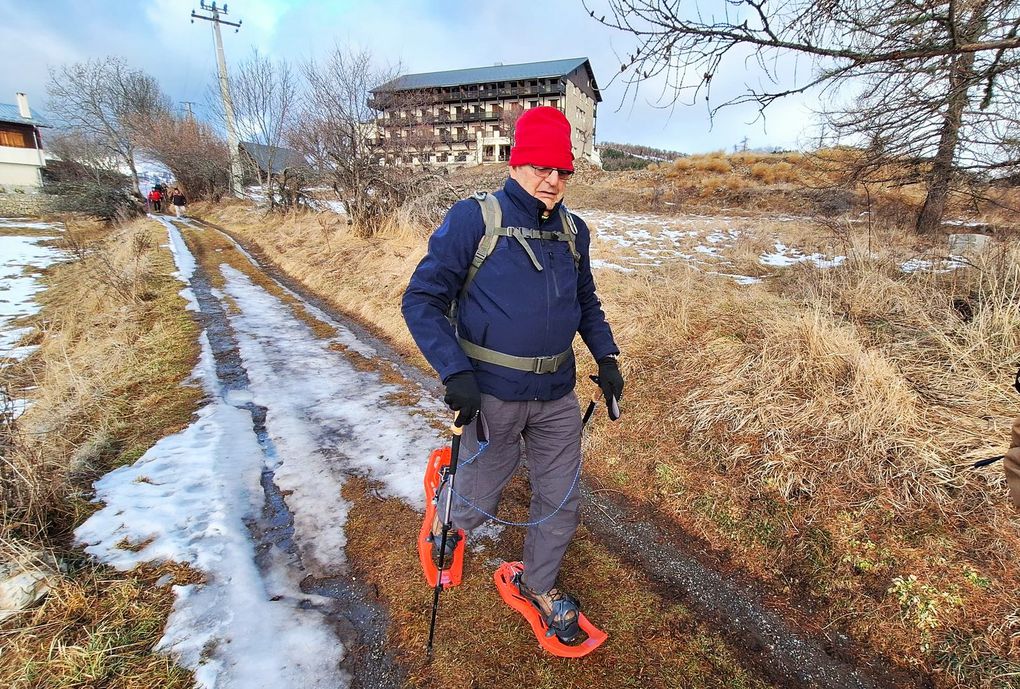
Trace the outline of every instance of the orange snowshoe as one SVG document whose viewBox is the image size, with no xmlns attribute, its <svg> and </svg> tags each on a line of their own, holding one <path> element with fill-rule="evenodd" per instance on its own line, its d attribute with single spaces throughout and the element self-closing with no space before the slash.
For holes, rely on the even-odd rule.
<svg viewBox="0 0 1020 689">
<path fill-rule="evenodd" d="M 418 551 L 425 578 L 430 587 L 435 587 L 440 579 L 440 573 L 433 557 L 434 542 L 431 531 L 438 504 L 439 490 L 443 482 L 443 475 L 451 460 L 451 448 L 447 446 L 433 451 L 429 458 L 424 478 L 424 488 L 427 502 L 424 518 L 418 539 Z M 447 547 L 449 551 L 451 541 L 455 542 L 452 558 L 445 558 L 450 565 L 441 572 L 443 589 L 460 585 L 462 578 L 465 541 L 465 533 L 461 528 L 448 535 Z"/>
<path fill-rule="evenodd" d="M 589 654 L 606 641 L 608 635 L 597 628 L 578 610 L 577 624 L 586 637 L 582 642 L 575 644 L 561 641 L 547 623 L 542 614 L 520 591 L 519 584 L 520 577 L 524 570 L 523 562 L 507 562 L 500 566 L 494 574 L 494 580 L 500 595 L 507 604 L 526 618 L 543 649 L 555 656 L 573 658 L 579 658 Z"/>
</svg>

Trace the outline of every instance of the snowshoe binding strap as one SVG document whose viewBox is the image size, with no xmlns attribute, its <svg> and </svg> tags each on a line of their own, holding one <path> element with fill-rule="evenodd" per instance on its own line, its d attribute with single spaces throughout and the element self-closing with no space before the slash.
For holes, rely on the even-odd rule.
<svg viewBox="0 0 1020 689">
<path fill-rule="evenodd" d="M 515 582 L 521 595 L 532 603 L 542 616 L 547 627 L 546 637 L 555 635 L 560 641 L 566 644 L 572 644 L 580 634 L 578 619 L 580 612 L 580 604 L 577 599 L 554 588 L 543 594 L 539 594 L 530 590 L 522 581 L 522 577 L 519 573 L 515 578 Z M 543 610 L 547 605 L 551 610 L 547 613 Z"/>
<path fill-rule="evenodd" d="M 458 530 L 448 534 L 446 543 L 445 554 L 442 560 L 446 563 L 451 563 L 455 555 L 456 549 L 463 537 L 462 531 Z M 426 539 L 432 544 L 432 555 L 434 563 L 438 563 L 440 559 L 441 535 L 432 532 Z"/>
<path fill-rule="evenodd" d="M 437 512 L 439 491 L 444 479 L 444 470 L 451 463 L 451 451 L 449 446 L 432 451 L 429 459 L 424 478 L 424 487 L 426 499 L 426 508 L 417 543 L 420 562 L 428 585 L 434 588 L 441 577 L 444 590 L 461 584 L 464 556 L 465 534 L 463 530 L 457 530 L 448 534 L 446 565 L 440 574 L 437 564 L 439 544 L 433 542 L 432 527 Z M 452 542 L 452 559 L 450 556 Z"/>
<path fill-rule="evenodd" d="M 593 625 L 580 611 L 579 606 L 571 608 L 577 611 L 574 623 L 585 637 L 583 641 L 572 644 L 564 643 L 557 635 L 556 630 L 549 625 L 540 611 L 530 599 L 521 593 L 519 586 L 520 577 L 524 570 L 522 562 L 508 562 L 500 566 L 494 574 L 494 580 L 501 597 L 511 607 L 526 618 L 542 648 L 551 654 L 560 657 L 577 658 L 586 656 L 606 641 L 608 635 Z M 569 606 L 566 602 L 569 598 L 576 606 L 576 600 L 561 593 L 560 601 Z M 554 603 L 552 617 L 563 616 Z"/>
</svg>

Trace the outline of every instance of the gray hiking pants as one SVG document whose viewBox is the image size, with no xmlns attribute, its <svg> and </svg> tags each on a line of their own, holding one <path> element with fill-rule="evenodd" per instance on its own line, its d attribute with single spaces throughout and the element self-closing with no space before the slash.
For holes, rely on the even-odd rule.
<svg viewBox="0 0 1020 689">
<path fill-rule="evenodd" d="M 485 417 L 489 433 L 489 445 L 472 463 L 458 465 L 452 511 L 452 520 L 455 527 L 467 530 L 478 527 L 489 518 L 479 510 L 495 516 L 502 492 L 521 464 L 521 438 L 524 442 L 532 493 L 529 522 L 544 520 L 557 509 L 570 489 L 580 465 L 581 415 L 576 395 L 572 392 L 557 400 L 547 401 L 503 401 L 484 393 L 481 398 L 481 412 Z M 525 584 L 534 591 L 544 592 L 554 587 L 563 557 L 579 522 L 580 486 L 575 485 L 562 506 L 551 518 L 528 528 L 524 546 Z M 463 432 L 459 462 L 465 462 L 478 451 L 477 419 Z M 439 504 L 440 516 L 445 509 L 448 485 L 443 488 Z M 457 496 L 471 500 L 473 506 Z"/>
</svg>

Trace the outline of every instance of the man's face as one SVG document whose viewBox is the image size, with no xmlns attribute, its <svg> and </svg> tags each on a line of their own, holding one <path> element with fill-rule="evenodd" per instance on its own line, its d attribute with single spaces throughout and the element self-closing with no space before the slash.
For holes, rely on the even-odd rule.
<svg viewBox="0 0 1020 689">
<path fill-rule="evenodd" d="M 562 175 L 553 167 L 547 176 L 536 172 L 536 168 L 530 165 L 510 167 L 510 177 L 516 181 L 530 194 L 543 202 L 547 209 L 551 210 L 564 196 L 568 177 Z M 547 168 L 537 168 L 544 173 Z"/>
</svg>

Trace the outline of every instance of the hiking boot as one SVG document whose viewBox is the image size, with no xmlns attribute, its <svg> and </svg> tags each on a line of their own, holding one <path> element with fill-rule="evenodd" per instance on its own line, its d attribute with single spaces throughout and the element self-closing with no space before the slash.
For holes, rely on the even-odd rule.
<svg viewBox="0 0 1020 689">
<path fill-rule="evenodd" d="M 437 516 L 433 523 L 431 532 L 427 539 L 432 545 L 432 559 L 438 570 L 440 562 L 440 551 L 442 543 L 442 525 Z M 451 529 L 447 535 L 446 541 L 445 556 L 443 559 L 443 565 L 444 569 L 449 567 L 452 563 L 454 552 L 461 539 L 461 535 L 459 531 L 455 529 Z"/>
<path fill-rule="evenodd" d="M 580 634 L 579 621 L 580 610 L 581 606 L 578 600 L 570 595 L 553 588 L 544 593 L 536 592 L 525 586 L 518 574 L 516 581 L 520 594 L 534 606 L 542 616 L 547 626 L 546 636 L 556 635 L 560 642 L 569 644 L 575 641 Z"/>
</svg>

